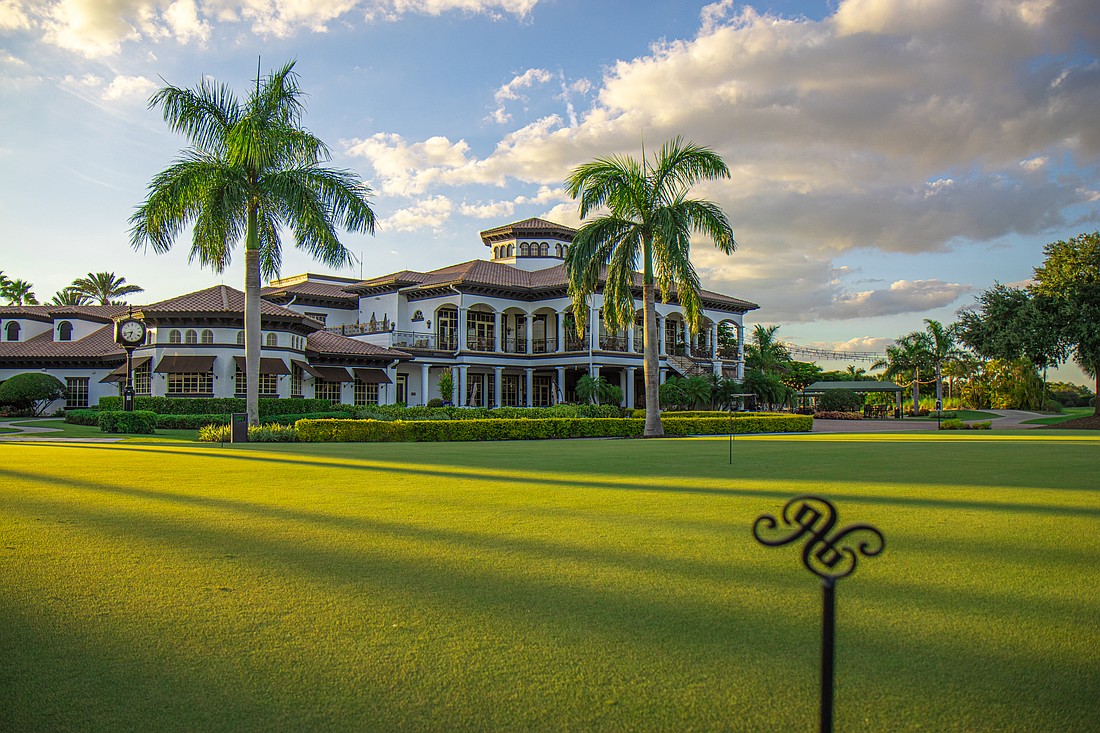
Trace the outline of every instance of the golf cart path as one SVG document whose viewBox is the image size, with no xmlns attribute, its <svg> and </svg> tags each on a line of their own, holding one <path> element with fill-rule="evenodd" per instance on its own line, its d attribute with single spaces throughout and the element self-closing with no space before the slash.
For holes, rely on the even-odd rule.
<svg viewBox="0 0 1100 733">
<path fill-rule="evenodd" d="M 20 431 L 16 433 L 8 433 L 0 434 L 0 441 L 15 442 L 26 442 L 30 441 L 43 442 L 94 442 L 103 443 L 118 442 L 123 439 L 119 437 L 90 437 L 80 438 L 53 436 L 49 434 L 61 432 L 59 428 L 39 427 L 27 424 L 53 420 L 57 418 L 47 418 L 27 419 L 23 418 L 12 421 L 0 421 L 0 429 L 10 429 Z M 13 423 L 24 423 L 19 425 Z"/>
<path fill-rule="evenodd" d="M 838 420 L 814 419 L 813 432 L 840 432 L 859 433 L 938 430 L 936 420 L 910 419 L 884 419 Z M 982 410 L 997 415 L 992 421 L 992 427 L 996 429 L 1032 429 L 1043 426 L 1021 424 L 1025 421 L 1050 415 L 1020 410 Z"/>
</svg>

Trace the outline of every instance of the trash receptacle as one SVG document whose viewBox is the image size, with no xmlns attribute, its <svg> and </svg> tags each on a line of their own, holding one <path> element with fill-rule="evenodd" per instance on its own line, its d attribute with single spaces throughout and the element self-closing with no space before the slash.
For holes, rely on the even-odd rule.
<svg viewBox="0 0 1100 733">
<path fill-rule="evenodd" d="M 232 413 L 230 422 L 231 432 L 231 443 L 243 443 L 248 442 L 248 424 L 247 413 Z"/>
</svg>

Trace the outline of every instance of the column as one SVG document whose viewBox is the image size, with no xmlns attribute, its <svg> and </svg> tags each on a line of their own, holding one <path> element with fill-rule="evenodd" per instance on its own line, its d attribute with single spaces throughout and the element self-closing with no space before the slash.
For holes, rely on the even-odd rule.
<svg viewBox="0 0 1100 733">
<path fill-rule="evenodd" d="M 635 409 L 635 394 L 636 368 L 632 366 L 625 369 L 626 377 L 626 388 L 624 392 L 627 408 L 631 409 Z"/>
<path fill-rule="evenodd" d="M 711 348 L 711 360 L 717 360 L 718 352 L 718 326 L 716 322 L 712 322 L 710 330 Z"/>
<path fill-rule="evenodd" d="M 665 318 L 657 314 L 656 319 L 656 323 L 658 346 L 658 354 L 661 358 L 667 355 L 666 347 L 665 328 Z"/>
<path fill-rule="evenodd" d="M 626 352 L 631 353 L 636 353 L 634 347 L 634 339 L 635 329 L 634 322 L 632 319 L 626 330 Z"/>
<path fill-rule="evenodd" d="M 594 380 L 599 378 L 600 366 L 596 364 L 592 364 L 590 367 L 590 371 L 589 376 Z"/>
<path fill-rule="evenodd" d="M 600 315 L 599 309 L 591 305 L 589 315 L 589 350 L 597 350 L 599 347 Z"/>
<path fill-rule="evenodd" d="M 421 404 L 425 406 L 430 398 L 431 400 L 430 389 L 430 364 L 426 363 L 420 364 L 421 374 Z"/>
<path fill-rule="evenodd" d="M 744 330 L 743 321 L 737 325 L 737 356 L 738 360 L 737 373 L 739 382 L 744 379 L 744 368 L 745 364 L 744 349 Z"/>
<path fill-rule="evenodd" d="M 525 323 L 526 354 L 530 356 L 533 352 L 534 314 L 527 314 L 524 316 Z"/>
<path fill-rule="evenodd" d="M 494 314 L 494 351 L 498 353 L 502 351 L 502 319 L 500 311 L 496 311 Z"/>
<path fill-rule="evenodd" d="M 564 401 L 565 383 L 565 368 L 560 366 L 556 367 L 557 383 L 557 393 L 555 397 L 556 401 Z"/>
<path fill-rule="evenodd" d="M 502 377 L 503 367 L 498 366 L 493 367 L 494 375 L 494 404 L 497 408 L 501 406 L 502 392 Z"/>
<path fill-rule="evenodd" d="M 397 365 L 385 368 L 385 373 L 391 381 L 387 384 L 383 384 L 379 385 L 380 389 L 379 398 L 379 404 L 395 404 L 397 395 Z"/>
<path fill-rule="evenodd" d="M 460 365 L 453 368 L 458 370 L 458 377 L 457 392 L 455 402 L 456 406 L 463 406 L 467 404 L 467 366 Z"/>
<path fill-rule="evenodd" d="M 685 347 L 685 356 L 691 356 L 691 332 L 689 323 L 686 318 L 682 322 L 682 337 Z"/>
<path fill-rule="evenodd" d="M 564 319 L 561 312 L 556 312 L 556 325 L 557 337 L 556 352 L 560 353 L 565 350 L 565 342 Z"/>
<path fill-rule="evenodd" d="M 464 352 L 467 348 L 467 309 L 461 307 L 458 311 L 458 352 Z"/>
<path fill-rule="evenodd" d="M 627 397 L 627 391 L 626 378 L 628 373 L 626 369 L 621 369 L 619 373 L 619 386 L 623 401 L 619 404 L 624 404 Z"/>
<path fill-rule="evenodd" d="M 525 368 L 526 380 L 526 386 L 525 405 L 529 407 L 533 406 L 533 376 L 534 368 Z"/>
<path fill-rule="evenodd" d="M 663 384 L 667 379 L 668 369 L 663 367 L 659 369 L 659 378 L 658 383 Z"/>
</svg>

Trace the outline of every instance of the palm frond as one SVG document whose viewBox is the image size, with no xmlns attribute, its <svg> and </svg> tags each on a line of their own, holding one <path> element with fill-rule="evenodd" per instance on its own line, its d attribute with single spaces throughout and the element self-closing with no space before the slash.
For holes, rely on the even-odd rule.
<svg viewBox="0 0 1100 733">
<path fill-rule="evenodd" d="M 150 98 L 149 109 L 161 107 L 164 120 L 173 131 L 185 135 L 198 150 L 215 151 L 222 147 L 228 130 L 240 119 L 241 112 L 239 103 L 229 86 L 217 83 L 209 79 L 203 79 L 195 90 L 168 86 L 159 90 Z"/>
</svg>

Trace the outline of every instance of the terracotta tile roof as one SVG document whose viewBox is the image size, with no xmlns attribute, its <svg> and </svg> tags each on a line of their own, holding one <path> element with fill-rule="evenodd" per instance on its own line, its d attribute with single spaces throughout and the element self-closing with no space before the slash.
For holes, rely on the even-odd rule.
<svg viewBox="0 0 1100 733">
<path fill-rule="evenodd" d="M 113 326 L 105 326 L 80 339 L 71 341 L 55 341 L 51 330 L 25 341 L 13 342 L 0 342 L 0 362 L 8 360 L 44 359 L 57 360 L 98 360 L 114 362 L 125 357 L 125 351 L 114 342 Z"/>
<path fill-rule="evenodd" d="M 480 235 L 483 242 L 488 246 L 494 240 L 510 239 L 528 235 L 537 237 L 551 234 L 555 234 L 571 242 L 576 230 L 541 218 L 530 218 L 525 220 L 482 231 Z"/>
<path fill-rule="evenodd" d="M 357 305 L 358 297 L 345 289 L 350 285 L 340 285 L 332 283 L 309 281 L 305 281 L 283 286 L 269 286 L 261 289 L 261 298 L 267 298 L 282 295 L 293 295 L 297 294 L 341 301 L 348 301 Z"/>
<path fill-rule="evenodd" d="M 77 306 L 71 305 L 59 306 L 49 305 L 25 306 L 0 306 L 0 319 L 10 319 L 19 318 L 43 321 L 50 321 L 59 318 L 71 318 L 106 323 L 127 312 L 129 306 L 121 305 L 85 305 Z"/>
<path fill-rule="evenodd" d="M 352 292 L 359 292 L 386 286 L 403 287 L 420 283 L 429 276 L 425 273 L 406 270 L 402 270 L 391 274 L 363 281 L 347 288 Z"/>
<path fill-rule="evenodd" d="M 307 353 L 312 352 L 319 355 L 338 356 L 365 356 L 380 359 L 407 359 L 412 357 L 407 353 L 379 346 L 363 341 L 346 337 L 329 331 L 320 330 L 312 333 L 307 337 L 306 348 Z"/>
<path fill-rule="evenodd" d="M 194 314 L 227 313 L 244 314 L 245 293 L 223 284 L 145 306 L 134 312 L 144 318 L 153 318 Z M 267 316 L 302 322 L 319 328 L 324 325 L 297 312 L 260 299 L 260 316 Z"/>
</svg>

